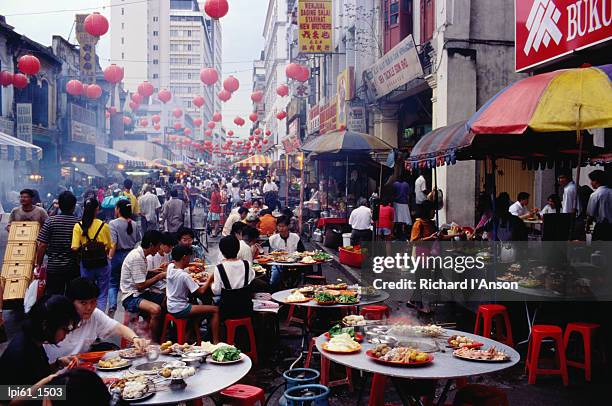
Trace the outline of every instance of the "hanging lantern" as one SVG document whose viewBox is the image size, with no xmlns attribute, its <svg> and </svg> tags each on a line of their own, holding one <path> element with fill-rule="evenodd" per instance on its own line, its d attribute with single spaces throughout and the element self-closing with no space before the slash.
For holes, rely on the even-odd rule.
<svg viewBox="0 0 612 406">
<path fill-rule="evenodd" d="M 178 119 L 179 118 L 183 115 L 183 113 L 182 109 L 178 108 L 175 108 L 172 113 L 173 116 Z"/>
<path fill-rule="evenodd" d="M 11 72 L 5 71 L 1 71 L 0 74 L 0 84 L 4 87 L 6 87 L 13 84 L 13 75 Z"/>
<path fill-rule="evenodd" d="M 227 136 L 230 137 L 232 137 L 234 134 L 235 133 L 231 130 L 227 132 Z"/>
<path fill-rule="evenodd" d="M 270 136 L 271 135 L 271 131 L 270 130 L 266 130 L 265 133 L 266 136 Z"/>
<path fill-rule="evenodd" d="M 133 111 L 135 111 L 139 109 L 140 107 L 141 106 L 137 103 L 133 101 L 130 101 L 129 104 L 130 109 Z"/>
<path fill-rule="evenodd" d="M 192 132 L 190 128 L 185 128 L 183 131 L 183 132 L 185 136 L 189 136 L 191 133 Z M 189 138 L 188 141 L 191 141 Z"/>
<path fill-rule="evenodd" d="M 298 80 L 296 81 L 304 82 L 308 80 L 310 76 L 310 70 L 308 66 L 303 65 L 299 65 L 300 69 L 297 75 L 294 79 Z"/>
<path fill-rule="evenodd" d="M 251 100 L 256 103 L 258 103 L 262 101 L 263 99 L 263 92 L 261 91 L 256 91 L 251 94 Z"/>
<path fill-rule="evenodd" d="M 212 142 L 210 140 L 206 140 L 204 143 L 204 145 L 208 147 L 211 146 L 212 146 Z"/>
<path fill-rule="evenodd" d="M 257 151 L 260 152 L 262 151 L 262 146 L 260 145 L 258 146 L 257 147 Z"/>
<path fill-rule="evenodd" d="M 201 126 L 203 122 L 201 118 L 197 118 L 193 120 L 193 122 L 194 126 L 199 127 Z"/>
<path fill-rule="evenodd" d="M 158 124 L 156 124 L 152 127 L 157 131 L 159 131 L 161 128 L 162 127 Z"/>
<path fill-rule="evenodd" d="M 209 137 L 212 136 L 212 131 L 213 130 L 209 129 L 207 130 L 206 130 L 204 134 Z"/>
<path fill-rule="evenodd" d="M 218 81 L 218 72 L 213 68 L 205 68 L 200 71 L 200 78 L 202 82 L 206 85 L 210 86 L 214 84 Z"/>
<path fill-rule="evenodd" d="M 296 63 L 291 63 L 286 66 L 285 71 L 287 78 L 293 79 L 297 79 L 297 77 L 300 73 L 301 69 L 300 65 Z"/>
<path fill-rule="evenodd" d="M 163 89 L 158 92 L 157 96 L 160 101 L 165 104 L 165 103 L 169 102 L 172 98 L 172 96 L 171 92 L 166 89 Z"/>
<path fill-rule="evenodd" d="M 268 139 L 263 139 L 262 141 L 262 145 L 263 143 L 264 145 L 268 143 Z"/>
<path fill-rule="evenodd" d="M 174 129 L 178 131 L 179 130 L 182 128 L 182 124 L 179 122 L 175 122 L 173 126 Z"/>
<path fill-rule="evenodd" d="M 256 135 L 260 135 L 261 133 L 261 129 L 258 128 L 254 130 L 254 134 Z"/>
<path fill-rule="evenodd" d="M 227 142 L 228 146 L 231 146 L 233 142 L 232 140 L 228 140 Z"/>
<path fill-rule="evenodd" d="M 238 79 L 231 75 L 223 81 L 223 88 L 229 92 L 232 93 L 238 90 L 239 88 L 239 83 Z"/>
<path fill-rule="evenodd" d="M 143 97 L 151 97 L 154 92 L 154 87 L 150 82 L 146 81 L 145 81 L 138 86 L 138 94 L 139 94 Z"/>
<path fill-rule="evenodd" d="M 23 73 L 29 75 L 36 75 L 40 70 L 41 64 L 37 57 L 30 54 L 28 54 L 20 57 L 18 61 L 18 69 Z"/>
<path fill-rule="evenodd" d="M 122 81 L 124 77 L 124 68 L 120 67 L 115 64 L 112 64 L 104 69 L 103 74 L 105 81 L 111 84 L 116 84 Z"/>
<path fill-rule="evenodd" d="M 229 5 L 227 0 L 206 0 L 204 7 L 205 13 L 213 19 L 217 20 L 223 17 L 228 13 L 229 9 Z"/>
<path fill-rule="evenodd" d="M 251 134 L 248 138 L 249 141 L 253 141 L 254 140 L 254 136 L 252 135 Z"/>
<path fill-rule="evenodd" d="M 124 116 L 123 119 L 123 124 L 127 126 L 129 126 L 132 122 L 131 118 L 127 116 Z"/>
<path fill-rule="evenodd" d="M 90 86 L 89 84 L 85 90 L 85 94 L 87 98 L 92 99 L 98 99 L 102 94 L 102 89 L 99 85 L 95 84 L 91 84 Z"/>
<path fill-rule="evenodd" d="M 243 126 L 245 124 L 245 120 L 242 118 L 238 116 L 234 119 L 234 123 L 239 126 Z"/>
<path fill-rule="evenodd" d="M 78 80 L 71 80 L 67 82 L 66 87 L 66 92 L 71 95 L 74 96 L 78 96 L 82 94 L 84 89 L 83 88 L 83 84 Z"/>
<path fill-rule="evenodd" d="M 159 115 L 154 115 L 151 117 L 151 121 L 155 124 L 158 124 L 160 122 L 161 118 Z"/>
<path fill-rule="evenodd" d="M 242 145 L 243 141 L 242 140 L 238 140 L 237 143 L 237 145 Z"/>
<path fill-rule="evenodd" d="M 222 114 L 219 112 L 215 112 L 212 117 L 212 121 L 216 122 L 220 122 L 222 119 Z"/>
<path fill-rule="evenodd" d="M 110 114 L 115 114 L 117 111 L 117 109 L 113 106 L 109 107 L 107 108 L 109 109 L 107 109 Z"/>
<path fill-rule="evenodd" d="M 200 108 L 204 105 L 205 101 L 205 99 L 201 96 L 197 96 L 195 97 L 194 97 L 192 102 L 196 107 Z"/>
<path fill-rule="evenodd" d="M 86 17 L 84 21 L 84 27 L 87 32 L 93 36 L 99 37 L 107 33 L 109 28 L 109 23 L 107 19 L 99 13 L 95 12 Z"/>
<path fill-rule="evenodd" d="M 141 127 L 147 127 L 148 125 L 148 120 L 144 118 L 142 119 L 141 119 L 139 123 Z"/>
<path fill-rule="evenodd" d="M 207 125 L 208 128 L 212 130 L 213 129 L 215 128 L 216 124 L 214 121 L 209 121 Z"/>
<path fill-rule="evenodd" d="M 24 74 L 18 73 L 17 73 L 13 75 L 13 86 L 18 89 L 22 89 L 28 86 L 29 82 L 28 78 Z"/>
<path fill-rule="evenodd" d="M 224 89 L 218 93 L 218 97 L 221 101 L 226 102 L 231 98 L 231 93 L 228 91 Z"/>
<path fill-rule="evenodd" d="M 132 102 L 136 103 L 137 104 L 141 104 L 143 100 L 143 97 L 138 93 L 133 93 L 130 98 Z"/>
<path fill-rule="evenodd" d="M 282 120 L 286 118 L 287 114 L 285 111 L 280 111 L 276 116 L 278 120 Z"/>
<path fill-rule="evenodd" d="M 254 113 L 254 112 L 249 115 L 249 119 L 253 122 L 256 122 L 258 118 L 258 117 L 257 113 Z"/>
<path fill-rule="evenodd" d="M 284 97 L 288 95 L 289 93 L 289 89 L 288 85 L 284 84 L 282 84 L 278 86 L 276 90 L 277 94 L 281 97 Z"/>
</svg>

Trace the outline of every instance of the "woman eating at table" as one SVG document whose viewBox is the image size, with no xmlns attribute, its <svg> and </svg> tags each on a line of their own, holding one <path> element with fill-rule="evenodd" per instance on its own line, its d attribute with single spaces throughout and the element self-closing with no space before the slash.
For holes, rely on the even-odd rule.
<svg viewBox="0 0 612 406">
<path fill-rule="evenodd" d="M 62 342 L 67 335 L 79 323 L 79 316 L 72 303 L 66 297 L 57 295 L 43 297 L 36 302 L 27 314 L 26 319 L 22 327 L 22 331 L 13 338 L 0 358 L 0 382 L 5 385 L 33 385 L 40 381 L 44 380 L 59 369 L 66 366 L 73 360 L 69 357 L 57 359 L 51 366 L 43 345 L 48 344 L 56 345 Z"/>
<path fill-rule="evenodd" d="M 77 278 L 70 282 L 67 292 L 67 296 L 74 306 L 80 318 L 80 322 L 73 331 L 69 333 L 60 344 L 44 344 L 45 351 L 50 361 L 54 361 L 65 356 L 74 355 L 89 351 L 92 344 L 99 338 L 121 337 L 133 343 L 137 349 L 143 349 L 147 344 L 146 340 L 139 337 L 133 330 L 109 317 L 101 310 L 97 308 L 97 298 L 99 294 L 99 289 L 93 281 L 85 278 Z"/>
</svg>

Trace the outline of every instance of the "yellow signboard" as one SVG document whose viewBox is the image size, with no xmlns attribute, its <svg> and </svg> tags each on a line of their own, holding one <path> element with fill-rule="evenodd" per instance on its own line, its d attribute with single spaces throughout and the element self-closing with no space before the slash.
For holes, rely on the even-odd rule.
<svg viewBox="0 0 612 406">
<path fill-rule="evenodd" d="M 299 37 L 298 41 L 300 53 L 332 53 L 332 48 L 333 20 L 332 15 L 332 0 L 298 0 Z"/>
</svg>

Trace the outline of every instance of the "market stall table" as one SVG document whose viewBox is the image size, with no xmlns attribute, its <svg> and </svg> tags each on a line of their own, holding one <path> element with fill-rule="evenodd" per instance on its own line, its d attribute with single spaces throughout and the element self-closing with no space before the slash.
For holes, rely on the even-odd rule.
<svg viewBox="0 0 612 406">
<path fill-rule="evenodd" d="M 252 361 L 248 356 L 244 355 L 243 361 L 231 364 L 223 365 L 213 364 L 208 362 L 201 365 L 196 371 L 195 375 L 186 379 L 187 387 L 177 389 L 167 388 L 156 393 L 152 397 L 138 402 L 138 404 L 144 405 L 176 404 L 183 402 L 194 400 L 217 393 L 241 380 L 250 370 L 252 366 Z M 109 372 L 97 370 L 97 374 L 102 378 L 120 378 L 128 369 Z M 161 355 L 156 361 L 166 361 L 170 362 L 180 360 L 174 357 Z M 132 367 L 148 362 L 146 357 L 133 360 Z"/>
<path fill-rule="evenodd" d="M 384 302 L 389 298 L 389 293 L 382 291 L 375 295 L 369 295 L 365 297 L 362 297 L 358 303 L 348 304 L 319 305 L 314 299 L 307 302 L 297 303 L 287 303 L 285 300 L 294 289 L 288 289 L 272 293 L 272 299 L 282 304 L 286 304 L 317 308 L 340 308 L 345 307 L 364 306 Z"/>
<path fill-rule="evenodd" d="M 343 217 L 341 218 L 329 217 L 324 217 L 319 219 L 317 223 L 317 228 L 324 228 L 329 225 L 341 225 L 346 224 L 348 223 L 348 219 Z"/>
</svg>

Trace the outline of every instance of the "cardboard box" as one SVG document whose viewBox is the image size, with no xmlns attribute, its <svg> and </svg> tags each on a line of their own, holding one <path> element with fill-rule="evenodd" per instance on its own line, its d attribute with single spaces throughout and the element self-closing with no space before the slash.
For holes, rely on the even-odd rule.
<svg viewBox="0 0 612 406">
<path fill-rule="evenodd" d="M 4 262 L 8 262 L 12 263 L 19 262 L 34 262 L 35 260 L 37 243 L 33 242 L 9 242 L 7 245 L 4 258 Z"/>
<path fill-rule="evenodd" d="M 9 235 L 8 239 L 9 243 L 14 242 L 14 243 L 23 242 L 35 242 L 38 236 L 40 228 L 40 224 L 37 222 L 15 222 L 11 223 Z"/>
<path fill-rule="evenodd" d="M 24 261 L 22 262 L 4 262 L 2 268 L 1 276 L 5 278 L 25 277 L 30 278 L 32 277 L 33 269 L 34 264 L 33 261 Z"/>
<path fill-rule="evenodd" d="M 3 300 L 12 300 L 23 299 L 31 281 L 30 278 L 25 277 L 5 278 L 3 276 L 4 284 L 4 293 Z"/>
</svg>

